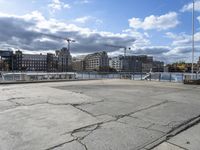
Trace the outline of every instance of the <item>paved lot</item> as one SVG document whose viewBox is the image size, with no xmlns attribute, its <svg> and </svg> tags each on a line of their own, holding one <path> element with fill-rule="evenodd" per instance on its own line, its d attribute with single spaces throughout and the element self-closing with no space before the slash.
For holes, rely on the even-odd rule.
<svg viewBox="0 0 200 150">
<path fill-rule="evenodd" d="M 56 83 L 48 83 L 16 85 L 0 85 L 0 150 L 137 150 L 142 149 L 153 142 L 161 138 L 171 131 L 184 124 L 189 120 L 200 115 L 200 86 L 178 84 L 174 83 L 121 80 L 98 80 L 96 81 L 83 81 Z M 197 132 L 199 128 L 193 131 Z M 173 143 L 176 139 L 170 142 Z"/>
<path fill-rule="evenodd" d="M 199 150 L 200 144 L 200 124 L 198 124 L 188 129 L 181 133 L 170 139 L 165 142 L 164 142 L 152 150 Z"/>
</svg>

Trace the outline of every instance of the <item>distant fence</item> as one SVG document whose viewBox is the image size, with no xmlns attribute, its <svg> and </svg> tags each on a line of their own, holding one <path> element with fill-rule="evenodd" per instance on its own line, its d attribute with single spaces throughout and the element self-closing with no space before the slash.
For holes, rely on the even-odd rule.
<svg viewBox="0 0 200 150">
<path fill-rule="evenodd" d="M 200 79 L 200 74 L 182 73 L 170 73 L 166 72 L 150 73 L 130 73 L 126 72 L 110 73 L 105 73 L 87 72 L 78 72 L 76 76 L 77 79 L 122 79 L 139 80 L 157 81 L 170 82 L 182 82 L 185 80 L 189 80 L 191 79 L 196 80 Z"/>
<path fill-rule="evenodd" d="M 120 79 L 139 80 L 157 81 L 170 82 L 182 82 L 185 80 L 199 80 L 200 78 L 200 74 L 182 73 L 169 73 L 165 72 L 155 73 L 140 73 L 120 72 L 116 73 L 100 72 L 102 73 L 96 72 L 74 72 L 54 73 L 48 73 L 38 72 L 12 73 L 5 73 L 5 72 L 0 74 L 0 82 L 13 81 L 32 81 L 51 80 L 66 80 L 75 79 L 80 80 L 84 79 L 88 80 L 93 79 Z"/>
<path fill-rule="evenodd" d="M 65 80 L 76 79 L 76 74 L 74 73 L 69 72 L 59 73 L 52 73 L 36 72 L 10 72 L 8 73 L 2 72 L 0 76 L 0 82 L 18 81 L 38 81 L 55 80 Z"/>
</svg>

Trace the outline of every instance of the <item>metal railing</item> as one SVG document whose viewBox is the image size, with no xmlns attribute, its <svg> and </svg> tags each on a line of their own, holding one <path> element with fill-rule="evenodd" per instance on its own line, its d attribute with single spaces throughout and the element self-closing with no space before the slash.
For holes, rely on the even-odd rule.
<svg viewBox="0 0 200 150">
<path fill-rule="evenodd" d="M 69 80 L 74 79 L 76 78 L 76 74 L 71 72 L 55 73 L 36 72 L 1 72 L 0 77 L 0 82 L 4 82 L 21 81 L 36 81 L 53 80 Z"/>
<path fill-rule="evenodd" d="M 182 83 L 185 80 L 199 80 L 200 78 L 200 74 L 182 73 L 170 73 L 166 72 L 150 73 L 140 73 L 120 72 L 113 73 L 107 72 L 74 72 L 54 73 L 35 72 L 13 73 L 15 72 L 5 73 L 5 72 L 0 74 L 0 82 L 13 81 L 33 81 L 50 80 L 75 79 L 80 80 L 85 79 L 83 80 L 98 79 L 120 79 L 139 80 L 155 81 L 172 82 L 178 82 Z"/>
<path fill-rule="evenodd" d="M 168 82 L 176 82 L 183 83 L 185 79 L 186 80 L 199 80 L 200 78 L 200 74 L 182 73 L 170 73 L 166 72 L 148 73 L 131 73 L 127 72 L 109 73 L 105 73 L 87 72 L 78 72 L 76 76 L 77 79 L 122 79 L 139 80 L 157 81 Z"/>
</svg>

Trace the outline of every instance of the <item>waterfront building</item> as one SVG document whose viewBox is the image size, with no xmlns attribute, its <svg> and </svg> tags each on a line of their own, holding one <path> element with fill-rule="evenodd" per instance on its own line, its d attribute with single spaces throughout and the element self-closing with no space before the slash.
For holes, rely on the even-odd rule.
<svg viewBox="0 0 200 150">
<path fill-rule="evenodd" d="M 23 54 L 21 51 L 17 50 L 14 56 L 13 62 L 14 60 L 14 70 L 17 71 L 47 71 L 47 57 L 46 55 L 38 54 L 40 55 L 36 54 Z"/>
<path fill-rule="evenodd" d="M 109 69 L 109 61 L 107 53 L 104 50 L 103 52 L 99 52 L 87 55 L 84 60 L 85 62 L 85 70 L 88 71 L 108 71 Z"/>
<path fill-rule="evenodd" d="M 186 72 L 191 73 L 192 63 L 178 62 L 177 63 L 169 64 L 167 65 L 169 69 L 169 72 Z M 194 63 L 194 72 L 198 72 L 198 64 L 196 63 Z"/>
<path fill-rule="evenodd" d="M 62 48 L 61 50 L 57 50 L 55 54 L 49 53 L 47 55 L 39 54 L 23 54 L 22 51 L 19 50 L 15 52 L 12 59 L 13 63 L 13 70 L 16 71 L 32 71 L 51 72 L 64 72 L 71 71 L 71 55 L 67 48 Z"/>
<path fill-rule="evenodd" d="M 109 61 L 109 65 L 110 67 L 115 69 L 119 72 L 150 72 L 152 70 L 156 72 L 158 71 L 162 72 L 164 67 L 164 63 L 162 62 L 157 61 L 153 61 L 153 57 L 144 55 L 134 56 L 124 56 L 120 55 L 120 56 L 110 58 Z"/>
<path fill-rule="evenodd" d="M 198 70 L 196 71 L 200 72 L 200 56 L 199 59 L 197 63 Z"/>
<path fill-rule="evenodd" d="M 124 66 L 123 68 L 124 64 L 124 58 L 121 54 L 120 56 L 109 58 L 109 65 L 110 67 L 115 69 L 115 70 L 119 72 L 123 70 Z"/>
<path fill-rule="evenodd" d="M 13 64 L 13 52 L 12 51 L 0 50 L 0 71 L 7 71 L 12 70 L 13 66 L 14 62 Z"/>
<path fill-rule="evenodd" d="M 55 54 L 49 53 L 47 53 L 47 72 L 58 72 L 58 59 Z"/>
<path fill-rule="evenodd" d="M 58 60 L 58 71 L 60 72 L 64 72 L 71 71 L 72 69 L 72 57 L 69 50 L 67 48 L 63 48 L 60 50 L 56 51 L 56 55 Z"/>
<path fill-rule="evenodd" d="M 84 60 L 86 56 L 85 55 L 81 55 L 81 56 L 74 57 L 72 60 L 72 70 L 75 71 L 84 71 L 85 69 L 85 61 Z"/>
<path fill-rule="evenodd" d="M 153 66 L 152 71 L 155 72 L 164 72 L 164 62 L 160 61 L 153 61 Z"/>
</svg>

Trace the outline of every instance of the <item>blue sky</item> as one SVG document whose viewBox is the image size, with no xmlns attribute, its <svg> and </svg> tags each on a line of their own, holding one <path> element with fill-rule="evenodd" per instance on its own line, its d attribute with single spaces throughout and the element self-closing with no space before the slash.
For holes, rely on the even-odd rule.
<svg viewBox="0 0 200 150">
<path fill-rule="evenodd" d="M 85 54 L 103 50 L 108 51 L 109 55 L 112 56 L 122 54 L 123 50 L 107 46 L 106 45 L 126 46 L 132 48 L 129 52 L 130 55 L 138 55 L 145 54 L 154 56 L 156 59 L 165 61 L 167 63 L 184 60 L 190 63 L 191 59 L 191 4 L 192 0 L 107 0 L 14 0 L 10 1 L 6 0 L 0 0 L 0 49 L 12 49 L 10 50 L 20 49 L 28 53 L 45 52 L 52 51 L 66 45 L 65 41 L 54 37 L 68 37 L 76 40 L 77 42 L 72 45 L 72 54 L 74 55 Z M 200 0 L 196 0 L 195 23 L 195 55 L 197 59 L 200 54 Z"/>
</svg>

